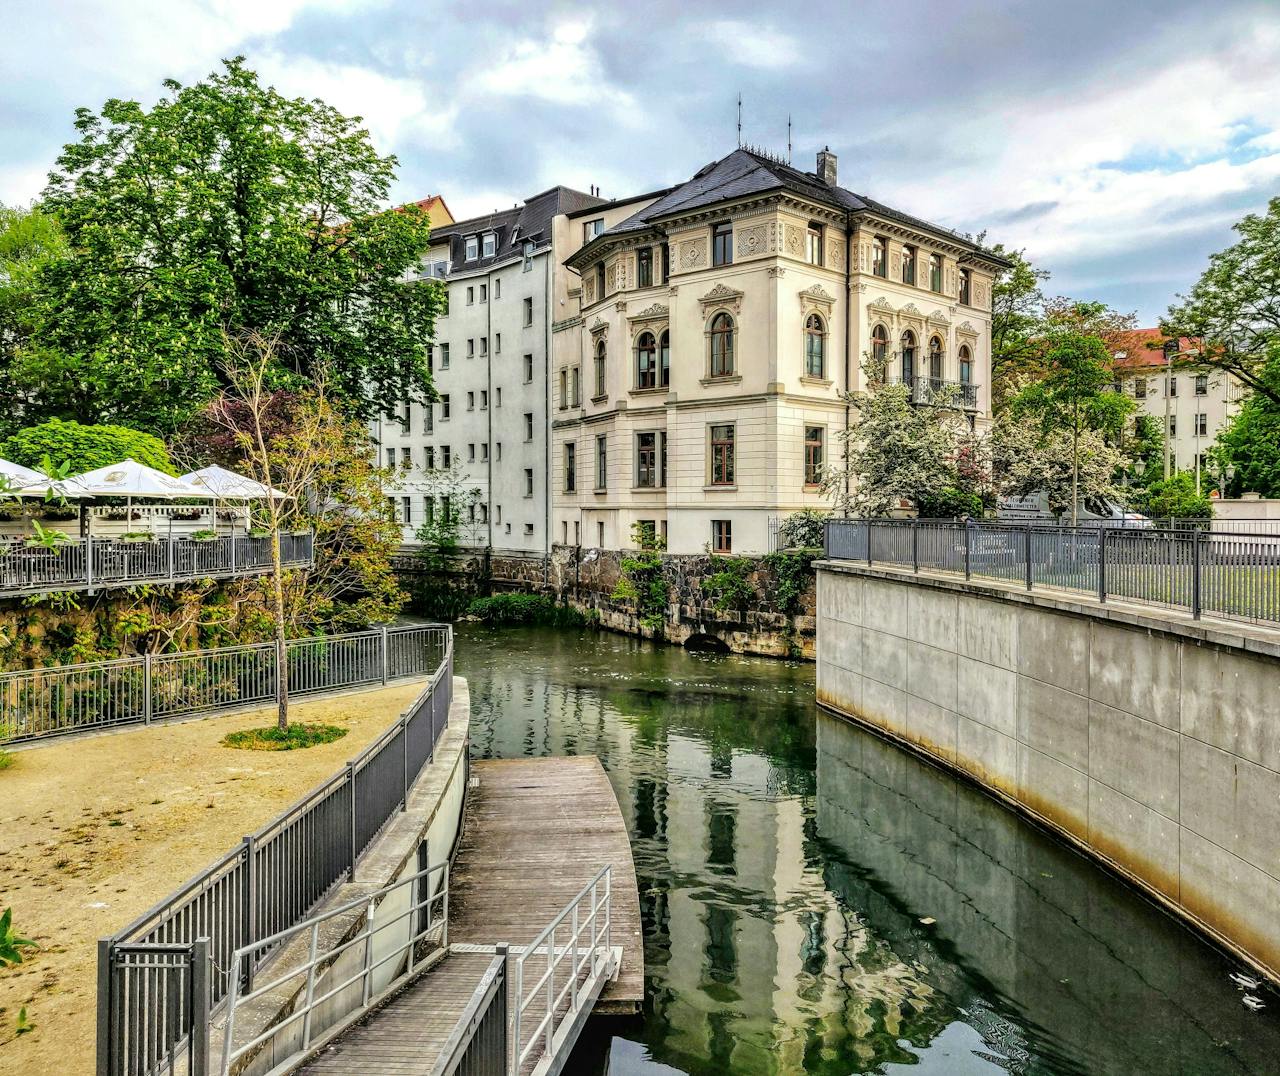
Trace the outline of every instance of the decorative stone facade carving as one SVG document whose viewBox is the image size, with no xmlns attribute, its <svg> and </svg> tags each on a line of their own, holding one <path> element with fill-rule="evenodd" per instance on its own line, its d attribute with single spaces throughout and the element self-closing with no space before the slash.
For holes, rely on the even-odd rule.
<svg viewBox="0 0 1280 1076">
<path fill-rule="evenodd" d="M 714 308 L 728 310 L 736 317 L 741 312 L 741 304 L 744 292 L 728 287 L 720 282 L 699 299 L 704 317 Z"/>
<path fill-rule="evenodd" d="M 826 291 L 820 283 L 798 292 L 801 305 L 802 317 L 806 317 L 811 313 L 815 312 L 825 315 L 829 313 L 835 301 L 835 297 Z"/>
<path fill-rule="evenodd" d="M 790 256 L 796 258 L 802 257 L 804 250 L 804 232 L 796 225 L 788 223 L 785 227 L 785 253 Z"/>
<path fill-rule="evenodd" d="M 843 270 L 844 266 L 844 245 L 842 241 L 837 239 L 829 239 L 827 247 L 826 263 L 829 268 Z"/>
<path fill-rule="evenodd" d="M 685 269 L 697 269 L 707 264 L 707 241 L 705 236 L 684 241 L 680 245 L 679 264 Z"/>
<path fill-rule="evenodd" d="M 590 332 L 593 337 L 602 337 L 607 336 L 609 326 L 607 322 L 598 317 L 595 322 L 590 327 Z"/>
<path fill-rule="evenodd" d="M 770 226 L 763 222 L 741 228 L 737 234 L 736 248 L 738 253 L 745 257 L 750 257 L 768 253 L 770 245 L 769 240 Z"/>
</svg>

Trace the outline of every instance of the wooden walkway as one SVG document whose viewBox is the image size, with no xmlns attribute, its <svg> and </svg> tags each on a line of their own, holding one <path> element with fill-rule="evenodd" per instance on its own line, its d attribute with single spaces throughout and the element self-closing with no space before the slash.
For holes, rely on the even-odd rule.
<svg viewBox="0 0 1280 1076">
<path fill-rule="evenodd" d="M 588 883 L 602 865 L 612 866 L 611 920 L 613 945 L 623 947 L 618 978 L 606 984 L 595 1013 L 637 1012 L 643 999 L 643 946 L 637 884 L 626 827 L 609 781 L 597 757 L 481 761 L 472 764 L 463 835 L 450 878 L 449 945 L 527 945 Z M 446 958 L 344 1034 L 300 1071 L 318 1076 L 421 1076 L 428 1073 L 493 956 L 472 952 L 451 952 Z M 508 1012 L 515 1005 L 509 991 Z"/>
</svg>

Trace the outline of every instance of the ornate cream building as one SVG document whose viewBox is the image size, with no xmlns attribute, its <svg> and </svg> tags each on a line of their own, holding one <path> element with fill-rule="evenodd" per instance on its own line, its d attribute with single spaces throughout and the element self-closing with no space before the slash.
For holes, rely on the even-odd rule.
<svg viewBox="0 0 1280 1076">
<path fill-rule="evenodd" d="M 839 434 L 851 418 L 842 393 L 864 387 L 863 360 L 873 355 L 885 361 L 889 377 L 907 379 L 922 404 L 951 382 L 950 399 L 977 423 L 989 414 L 991 283 L 1004 261 L 965 238 L 838 187 L 835 155 L 823 150 L 810 174 L 760 153 L 739 148 L 667 192 L 567 213 L 555 221 L 555 249 L 567 272 L 557 274 L 552 329 L 552 541 L 565 544 L 621 549 L 632 545 L 632 524 L 651 526 L 675 552 L 767 553 L 771 522 L 802 508 L 827 506 L 819 487 L 823 470 L 840 450 Z"/>
</svg>

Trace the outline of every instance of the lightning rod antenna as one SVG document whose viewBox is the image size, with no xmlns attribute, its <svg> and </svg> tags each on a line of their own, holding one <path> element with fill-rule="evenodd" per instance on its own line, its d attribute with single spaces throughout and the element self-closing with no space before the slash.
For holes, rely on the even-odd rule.
<svg viewBox="0 0 1280 1076">
<path fill-rule="evenodd" d="M 737 102 L 737 144 L 740 149 L 742 146 L 742 96 L 739 92 Z"/>
</svg>

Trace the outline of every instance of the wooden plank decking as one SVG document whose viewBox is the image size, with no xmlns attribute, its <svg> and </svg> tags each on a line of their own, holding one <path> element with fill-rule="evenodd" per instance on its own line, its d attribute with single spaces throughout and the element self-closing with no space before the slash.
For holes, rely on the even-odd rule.
<svg viewBox="0 0 1280 1076">
<path fill-rule="evenodd" d="M 643 999 L 643 947 L 637 885 L 625 823 L 606 773 L 595 756 L 584 757 L 485 761 L 472 763 L 472 784 L 467 793 L 464 832 L 450 878 L 449 944 L 526 945 L 545 927 L 606 863 L 612 865 L 612 944 L 623 948 L 618 979 L 606 984 L 595 1013 L 627 1013 L 637 1011 Z M 419 1076 L 429 1071 L 493 956 L 456 951 L 347 1032 L 300 1071 L 316 1076 L 362 1076 L 373 1073 L 391 1076 Z"/>
</svg>

